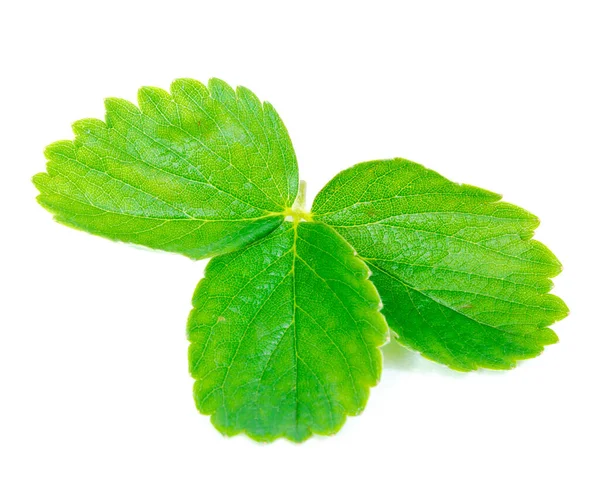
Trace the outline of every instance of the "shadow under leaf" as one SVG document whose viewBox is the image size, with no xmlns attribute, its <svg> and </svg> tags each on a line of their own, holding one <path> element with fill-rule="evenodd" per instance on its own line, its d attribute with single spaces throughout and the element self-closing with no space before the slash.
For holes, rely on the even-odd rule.
<svg viewBox="0 0 600 479">
<path fill-rule="evenodd" d="M 455 371 L 443 365 L 434 362 L 425 358 L 420 354 L 401 345 L 392 335 L 389 342 L 381 348 L 384 358 L 384 369 L 400 371 L 413 371 L 425 373 L 437 373 L 445 376 L 458 377 L 464 377 L 465 373 Z"/>
</svg>

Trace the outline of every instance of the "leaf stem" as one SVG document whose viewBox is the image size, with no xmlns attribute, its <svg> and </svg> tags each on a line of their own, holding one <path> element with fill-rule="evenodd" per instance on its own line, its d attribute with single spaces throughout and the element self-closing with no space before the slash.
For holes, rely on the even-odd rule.
<svg viewBox="0 0 600 479">
<path fill-rule="evenodd" d="M 288 207 L 284 212 L 285 217 L 290 217 L 295 224 L 301 221 L 312 222 L 312 213 L 305 210 L 306 196 L 306 189 L 307 185 L 305 180 L 300 180 L 298 194 L 294 203 L 291 208 Z"/>
<path fill-rule="evenodd" d="M 306 181 L 302 180 L 300 180 L 298 194 L 294 204 L 293 209 L 296 208 L 300 210 L 304 211 L 305 207 L 306 199 L 306 189 L 307 185 Z"/>
</svg>

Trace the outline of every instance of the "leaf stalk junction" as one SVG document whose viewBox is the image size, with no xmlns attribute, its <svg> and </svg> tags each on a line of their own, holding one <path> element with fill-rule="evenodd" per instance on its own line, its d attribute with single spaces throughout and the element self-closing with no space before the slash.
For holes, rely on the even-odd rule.
<svg viewBox="0 0 600 479">
<path fill-rule="evenodd" d="M 289 207 L 284 210 L 283 214 L 286 218 L 286 220 L 294 222 L 296 224 L 302 221 L 311 222 L 313 221 L 312 216 L 312 212 L 306 210 L 306 181 L 301 180 L 299 184 L 299 189 L 297 197 L 292 207 Z"/>
</svg>

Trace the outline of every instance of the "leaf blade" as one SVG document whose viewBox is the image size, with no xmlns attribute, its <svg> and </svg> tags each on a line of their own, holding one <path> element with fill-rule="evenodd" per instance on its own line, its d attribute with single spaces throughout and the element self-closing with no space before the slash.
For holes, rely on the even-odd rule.
<svg viewBox="0 0 600 479">
<path fill-rule="evenodd" d="M 34 183 L 40 191 L 39 202 L 54 214 L 58 222 L 111 239 L 180 253 L 196 259 L 235 250 L 274 230 L 283 220 L 283 212 L 292 205 L 298 189 L 298 172 L 296 158 L 285 127 L 272 107 L 264 105 L 247 89 L 239 89 L 237 93 L 222 81 L 212 80 L 207 87 L 194 80 L 182 79 L 173 82 L 170 93 L 157 88 L 143 87 L 138 93 L 139 108 L 126 100 L 106 99 L 106 121 L 91 119 L 80 120 L 73 125 L 76 140 L 55 142 L 46 149 L 47 172 L 34 176 Z M 271 143 L 275 137 L 282 146 L 275 148 Z"/>
<path fill-rule="evenodd" d="M 557 336 L 547 327 L 567 314 L 568 310 L 563 301 L 547 292 L 553 287 L 550 279 L 561 271 L 561 264 L 546 247 L 531 238 L 539 222 L 535 216 L 520 208 L 500 201 L 500 195 L 467 185 L 459 185 L 420 165 L 400 158 L 362 163 L 339 174 L 317 195 L 313 208 L 313 219 L 331 225 L 352 245 L 373 271 L 372 280 L 380 292 L 384 305 L 382 312 L 401 343 L 420 352 L 426 357 L 463 371 L 480 368 L 507 369 L 515 366 L 517 360 L 538 356 L 546 345 L 556 342 Z"/>
<path fill-rule="evenodd" d="M 200 413 L 212 415 L 212 423 L 227 436 L 243 432 L 257 440 L 270 441 L 282 436 L 299 443 L 313 434 L 333 434 L 341 428 L 347 415 L 357 414 L 364 408 L 369 390 L 378 380 L 381 370 L 381 354 L 378 348 L 387 339 L 387 326 L 379 312 L 379 296 L 368 280 L 368 270 L 342 238 L 326 226 L 313 223 L 293 224 L 286 222 L 270 235 L 240 251 L 212 259 L 194 295 L 194 308 L 187 323 L 190 342 L 190 370 L 195 380 L 195 399 Z"/>
</svg>

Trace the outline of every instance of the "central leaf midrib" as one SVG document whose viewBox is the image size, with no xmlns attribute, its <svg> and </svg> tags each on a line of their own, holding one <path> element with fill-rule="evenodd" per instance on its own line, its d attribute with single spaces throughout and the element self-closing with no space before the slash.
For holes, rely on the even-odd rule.
<svg viewBox="0 0 600 479">
<path fill-rule="evenodd" d="M 295 380 L 295 411 L 294 422 L 296 433 L 298 433 L 299 417 L 298 385 L 298 367 L 299 353 L 297 333 L 296 323 L 297 311 L 298 308 L 296 294 L 296 276 L 295 272 L 297 255 L 298 223 L 295 221 L 292 227 L 294 236 L 293 240 L 292 255 L 292 265 L 291 267 L 292 283 L 293 308 L 291 326 L 293 329 L 294 340 Z"/>
</svg>

